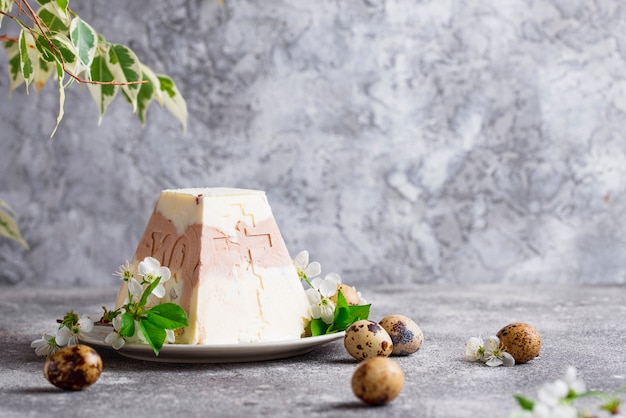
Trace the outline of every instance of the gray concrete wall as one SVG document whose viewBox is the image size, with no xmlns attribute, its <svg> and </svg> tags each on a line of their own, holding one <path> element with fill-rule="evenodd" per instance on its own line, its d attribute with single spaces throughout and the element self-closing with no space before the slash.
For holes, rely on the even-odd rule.
<svg viewBox="0 0 626 418">
<path fill-rule="evenodd" d="M 146 64 L 173 77 L 187 100 L 190 113 L 188 133 L 183 135 L 176 120 L 162 109 L 153 106 L 144 129 L 119 96 L 98 128 L 96 109 L 86 89 L 75 86 L 68 90 L 65 118 L 53 140 L 48 137 L 56 118 L 57 97 L 52 84 L 28 97 L 21 88 L 8 100 L 8 77 L 0 76 L 0 196 L 17 210 L 22 231 L 32 247 L 29 252 L 6 240 L 0 240 L 0 283 L 110 285 L 117 280 L 110 274 L 133 253 L 160 189 L 197 186 L 227 186 L 265 189 L 291 254 L 307 248 L 326 271 L 338 271 L 350 284 L 388 282 L 558 282 L 623 283 L 625 276 L 626 226 L 626 135 L 623 130 L 626 107 L 626 7 L 618 0 L 404 1 L 227 1 L 224 8 L 209 0 L 132 1 L 72 2 L 76 10 L 110 41 L 129 44 Z M 6 73 L 6 59 L 0 59 L 0 73 Z"/>
</svg>

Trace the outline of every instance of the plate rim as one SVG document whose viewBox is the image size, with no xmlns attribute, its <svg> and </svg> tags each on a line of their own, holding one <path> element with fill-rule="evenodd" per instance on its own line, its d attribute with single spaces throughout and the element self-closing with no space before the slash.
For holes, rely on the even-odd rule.
<svg viewBox="0 0 626 418">
<path fill-rule="evenodd" d="M 110 345 L 104 342 L 103 332 L 112 329 L 106 325 L 95 325 L 93 330 L 80 337 L 80 342 L 97 347 L 115 351 L 123 356 L 135 359 L 160 362 L 191 363 L 229 363 L 274 360 L 299 355 L 311 351 L 317 347 L 344 337 L 345 330 L 330 334 L 277 341 L 268 341 L 253 343 L 201 344 L 164 344 L 157 356 L 148 344 L 128 343 L 118 350 L 113 349 Z"/>
</svg>

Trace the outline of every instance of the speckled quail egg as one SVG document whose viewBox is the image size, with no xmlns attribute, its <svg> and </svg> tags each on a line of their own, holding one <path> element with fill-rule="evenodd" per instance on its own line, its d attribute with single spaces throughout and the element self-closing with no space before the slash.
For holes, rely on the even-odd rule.
<svg viewBox="0 0 626 418">
<path fill-rule="evenodd" d="M 515 359 L 516 363 L 525 363 L 540 355 L 541 339 L 539 332 L 531 325 L 524 323 L 512 323 L 502 328 L 497 334 L 504 349 L 507 352 Z"/>
<path fill-rule="evenodd" d="M 360 305 L 361 301 L 360 297 L 357 291 L 352 287 L 348 285 L 344 284 L 337 284 L 337 291 L 341 290 L 342 293 L 345 298 L 348 305 Z M 329 298 L 336 304 L 338 296 L 337 297 L 338 292 Z"/>
<path fill-rule="evenodd" d="M 404 373 L 398 364 L 394 361 L 388 358 L 380 357 L 373 357 L 365 360 L 358 365 L 354 372 L 351 380 L 351 384 L 353 392 L 358 398 L 369 405 L 376 406 L 387 404 L 398 396 L 403 388 L 404 380 Z"/>
<path fill-rule="evenodd" d="M 424 340 L 424 336 L 419 326 L 410 318 L 406 316 L 397 314 L 385 316 L 379 323 L 385 329 L 391 338 L 393 345 L 392 355 L 402 356 L 412 354 L 420 349 Z"/>
<path fill-rule="evenodd" d="M 362 360 L 373 357 L 387 357 L 392 353 L 393 347 L 392 341 L 390 336 L 380 324 L 370 320 L 359 320 L 350 325 L 345 332 L 344 345 L 349 354 L 357 360 Z"/>
<path fill-rule="evenodd" d="M 49 357 L 44 364 L 44 375 L 49 382 L 62 389 L 76 391 L 85 389 L 97 381 L 102 371 L 102 361 L 100 356 L 93 348 L 80 344 L 66 347 L 61 349 Z"/>
</svg>

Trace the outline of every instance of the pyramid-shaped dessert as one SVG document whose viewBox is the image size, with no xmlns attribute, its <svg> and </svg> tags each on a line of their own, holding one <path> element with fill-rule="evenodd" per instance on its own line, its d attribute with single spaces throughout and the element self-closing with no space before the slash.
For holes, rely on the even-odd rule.
<svg viewBox="0 0 626 418">
<path fill-rule="evenodd" d="M 171 279 L 164 283 L 166 295 L 155 303 L 172 302 L 181 306 L 188 314 L 189 326 L 177 331 L 176 342 L 186 344 L 212 344 L 275 341 L 300 338 L 310 318 L 310 307 L 302 285 L 263 191 L 226 188 L 194 188 L 162 191 L 134 256 L 134 266 L 149 255 L 171 270 Z M 116 306 L 121 306 L 128 294 L 125 281 L 119 291 Z"/>
</svg>

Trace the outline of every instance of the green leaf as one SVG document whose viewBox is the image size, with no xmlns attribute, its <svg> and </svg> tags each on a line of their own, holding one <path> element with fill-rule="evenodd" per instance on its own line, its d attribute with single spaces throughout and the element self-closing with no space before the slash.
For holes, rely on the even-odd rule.
<svg viewBox="0 0 626 418">
<path fill-rule="evenodd" d="M 135 331 L 135 323 L 134 319 L 130 313 L 129 312 L 125 312 L 122 316 L 122 326 L 119 332 L 122 336 L 128 337 L 132 337 L 134 335 Z"/>
<path fill-rule="evenodd" d="M 186 312 L 179 305 L 172 303 L 164 303 L 155 306 L 148 311 L 146 313 L 147 320 L 153 324 L 161 327 L 165 329 L 172 329 L 172 330 L 183 327 L 188 325 L 188 320 Z"/>
<path fill-rule="evenodd" d="M 325 323 L 321 318 L 316 318 L 318 319 L 312 319 L 310 323 L 311 331 L 311 335 L 314 336 L 325 335 L 330 325 Z"/>
<path fill-rule="evenodd" d="M 149 297 L 152 292 L 157 286 L 159 283 L 161 279 L 161 277 L 157 277 L 154 281 L 147 286 L 142 295 L 139 304 L 138 302 L 138 307 L 144 307 L 147 302 L 148 297 Z"/>
<path fill-rule="evenodd" d="M 96 53 L 96 49 L 98 38 L 96 31 L 79 17 L 75 17 L 70 24 L 70 39 L 72 43 L 76 48 L 78 57 L 83 66 L 90 67 Z"/>
<path fill-rule="evenodd" d="M 34 42 L 32 42 L 32 35 L 26 29 L 20 30 L 19 41 L 20 69 L 23 77 L 26 83 L 27 88 L 33 78 L 34 74 L 33 62 L 32 57 L 36 57 L 36 50 L 34 55 L 31 51 L 34 47 Z"/>
<path fill-rule="evenodd" d="M 359 320 L 368 319 L 371 305 L 349 305 L 341 291 L 339 289 L 338 293 L 337 302 L 335 310 L 335 314 L 333 322 L 326 332 L 328 333 L 340 331 L 344 330 L 353 323 Z"/>
<path fill-rule="evenodd" d="M 338 330 L 344 330 L 353 323 L 357 321 L 369 318 L 370 309 L 371 305 L 359 305 L 349 306 L 347 309 L 347 317 L 340 323 L 335 322 L 335 326 L 336 326 Z"/>
<path fill-rule="evenodd" d="M 79 319 L 78 315 L 72 311 L 66 313 L 60 324 L 60 327 L 66 326 L 65 327 L 71 328 L 77 324 Z"/>
<path fill-rule="evenodd" d="M 111 84 L 87 84 L 87 87 L 99 110 L 99 119 L 98 124 L 100 124 L 108 107 L 115 97 L 118 91 L 119 86 Z M 107 66 L 107 61 L 106 57 L 97 53 L 93 60 L 90 71 L 90 79 L 94 81 L 109 82 L 114 80 L 114 78 Z"/>
<path fill-rule="evenodd" d="M 337 294 L 337 301 L 335 307 L 333 322 L 330 324 L 325 324 L 322 319 L 313 319 L 310 324 L 311 328 L 311 335 L 314 336 L 333 333 L 345 330 L 349 326 L 353 323 L 359 320 L 368 319 L 371 305 L 349 305 L 340 289 Z"/>
<path fill-rule="evenodd" d="M 519 395 L 514 395 L 514 397 L 522 409 L 528 411 L 532 411 L 534 407 L 534 401 Z"/>
<path fill-rule="evenodd" d="M 140 327 L 146 340 L 153 350 L 157 356 L 165 341 L 166 335 L 165 329 L 156 325 L 152 323 L 147 319 L 143 319 L 139 321 Z"/>
<path fill-rule="evenodd" d="M 123 45 L 113 43 L 109 49 L 108 60 L 108 66 L 116 81 L 123 83 L 130 83 L 137 82 L 142 80 L 140 63 L 133 51 Z M 139 91 L 139 84 L 127 84 L 122 86 L 122 89 L 131 102 L 133 107 L 133 111 L 137 111 L 137 98 Z"/>
<path fill-rule="evenodd" d="M 183 131 L 186 133 L 188 113 L 187 106 L 185 101 L 172 79 L 166 75 L 158 74 L 157 77 L 159 81 L 159 90 L 162 92 L 161 97 L 163 104 L 181 123 L 183 127 Z"/>
</svg>

